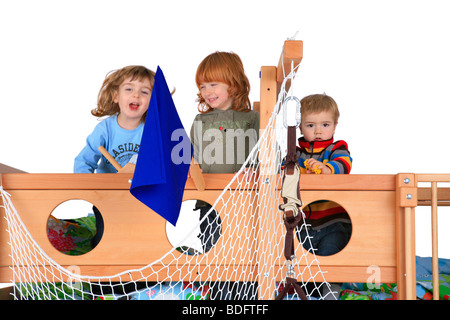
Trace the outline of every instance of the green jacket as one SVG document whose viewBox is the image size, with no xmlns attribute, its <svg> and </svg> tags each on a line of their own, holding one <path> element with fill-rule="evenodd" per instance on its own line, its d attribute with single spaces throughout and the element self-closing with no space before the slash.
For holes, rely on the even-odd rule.
<svg viewBox="0 0 450 320">
<path fill-rule="evenodd" d="M 259 112 L 252 110 L 248 112 L 241 112 L 230 109 L 224 111 L 215 109 L 207 113 L 198 114 L 195 118 L 190 133 L 190 138 L 193 145 L 194 153 L 194 158 L 204 173 L 235 173 L 239 170 L 258 140 L 259 136 Z"/>
</svg>

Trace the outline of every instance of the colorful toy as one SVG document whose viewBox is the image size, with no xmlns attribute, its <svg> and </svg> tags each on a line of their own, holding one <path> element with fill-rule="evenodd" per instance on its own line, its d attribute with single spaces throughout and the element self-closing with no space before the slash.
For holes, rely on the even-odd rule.
<svg viewBox="0 0 450 320">
<path fill-rule="evenodd" d="M 308 159 L 304 161 L 304 165 L 305 167 L 308 171 L 312 171 L 316 174 L 321 174 L 321 169 L 317 168 L 319 167 L 317 166 L 313 168 L 310 167 L 308 163 Z"/>
</svg>

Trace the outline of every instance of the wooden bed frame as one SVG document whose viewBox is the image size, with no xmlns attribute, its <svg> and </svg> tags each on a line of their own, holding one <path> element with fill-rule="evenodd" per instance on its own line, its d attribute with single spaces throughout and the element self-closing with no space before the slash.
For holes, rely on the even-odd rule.
<svg viewBox="0 0 450 320">
<path fill-rule="evenodd" d="M 46 254 L 63 266 L 78 265 L 82 273 L 94 276 L 110 275 L 130 269 L 140 268 L 160 258 L 172 248 L 166 236 L 166 222 L 158 215 L 149 213 L 149 209 L 133 197 L 129 192 L 131 173 L 108 174 L 48 174 L 2 173 L 1 178 L 4 189 L 11 194 L 13 203 L 30 233 Z M 301 196 L 304 204 L 323 199 L 335 201 L 346 209 L 352 221 L 353 230 L 350 242 L 342 251 L 332 256 L 320 257 L 320 269 L 327 272 L 326 280 L 330 282 L 367 282 L 376 267 L 380 282 L 398 283 L 398 299 L 415 299 L 415 247 L 414 208 L 418 205 L 431 205 L 433 221 L 433 257 L 433 264 L 437 269 L 437 225 L 436 214 L 438 205 L 448 204 L 450 193 L 444 188 L 437 188 L 437 182 L 450 182 L 450 175 L 424 175 L 408 173 L 393 175 L 302 175 L 301 180 Z M 68 199 L 82 199 L 91 202 L 102 212 L 105 223 L 105 231 L 101 242 L 92 252 L 78 256 L 70 256 L 59 252 L 49 243 L 46 231 L 47 219 L 55 207 Z M 261 129 L 265 127 L 276 103 L 282 76 L 281 67 L 290 70 L 292 60 L 296 64 L 301 62 L 303 51 L 303 42 L 291 40 L 285 42 L 278 66 L 261 67 L 261 101 L 255 104 L 261 115 Z M 232 174 L 202 174 L 187 179 L 184 200 L 199 199 L 214 203 L 233 176 Z M 12 278 L 9 240 L 5 218 L 0 221 L 0 282 L 10 282 Z M 238 274 L 231 280 L 257 281 L 264 286 L 264 276 L 258 271 L 251 279 L 245 274 Z M 254 219 L 259 213 L 252 207 L 248 207 L 252 212 L 243 219 Z M 418 188 L 418 182 L 432 181 L 431 188 Z M 257 271 L 259 256 L 251 262 Z M 260 296 L 259 299 L 274 299 L 270 296 Z M 238 232 L 247 232 L 236 227 Z M 143 247 L 142 243 L 152 243 Z M 219 277 L 219 267 L 215 269 Z M 285 268 L 281 265 L 275 268 Z"/>
</svg>

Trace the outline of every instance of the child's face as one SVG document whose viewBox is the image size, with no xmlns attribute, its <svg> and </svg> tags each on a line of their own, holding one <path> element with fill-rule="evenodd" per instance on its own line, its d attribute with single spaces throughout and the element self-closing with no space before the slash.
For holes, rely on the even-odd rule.
<svg viewBox="0 0 450 320">
<path fill-rule="evenodd" d="M 300 130 L 306 140 L 310 142 L 331 139 L 333 136 L 336 128 L 337 122 L 334 121 L 334 117 L 332 112 L 324 112 L 317 113 L 311 113 L 304 116 L 302 115 L 300 126 Z"/>
<path fill-rule="evenodd" d="M 119 122 L 134 123 L 139 123 L 142 117 L 148 109 L 151 96 L 151 85 L 148 79 L 142 80 L 127 78 L 120 86 L 114 97 L 114 102 L 119 104 L 120 112 L 118 116 Z"/>
<path fill-rule="evenodd" d="M 205 82 L 200 84 L 200 93 L 201 95 L 209 106 L 214 109 L 225 110 L 229 109 L 232 105 L 233 101 L 233 98 L 229 96 L 228 89 L 230 88 L 227 84 L 219 82 Z"/>
</svg>

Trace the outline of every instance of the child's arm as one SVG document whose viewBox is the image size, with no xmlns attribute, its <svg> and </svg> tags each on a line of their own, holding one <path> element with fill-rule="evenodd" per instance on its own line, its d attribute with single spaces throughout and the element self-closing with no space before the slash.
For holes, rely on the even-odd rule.
<svg viewBox="0 0 450 320">
<path fill-rule="evenodd" d="M 98 162 L 102 154 L 92 146 L 88 144 L 81 151 L 75 159 L 74 164 L 74 173 L 94 173 L 98 166 Z"/>
<path fill-rule="evenodd" d="M 97 126 L 91 134 L 87 137 L 86 141 L 86 145 L 80 152 L 75 159 L 74 164 L 74 173 L 94 173 L 98 167 L 98 163 L 101 157 L 101 153 L 98 149 L 99 146 L 104 146 L 106 143 L 104 137 L 103 131 L 101 127 Z"/>
<path fill-rule="evenodd" d="M 348 146 L 346 142 L 342 140 L 336 142 L 331 152 L 330 161 L 326 162 L 326 166 L 331 169 L 331 174 L 349 174 L 351 170 L 352 166 L 352 158 L 348 149 Z"/>
</svg>

